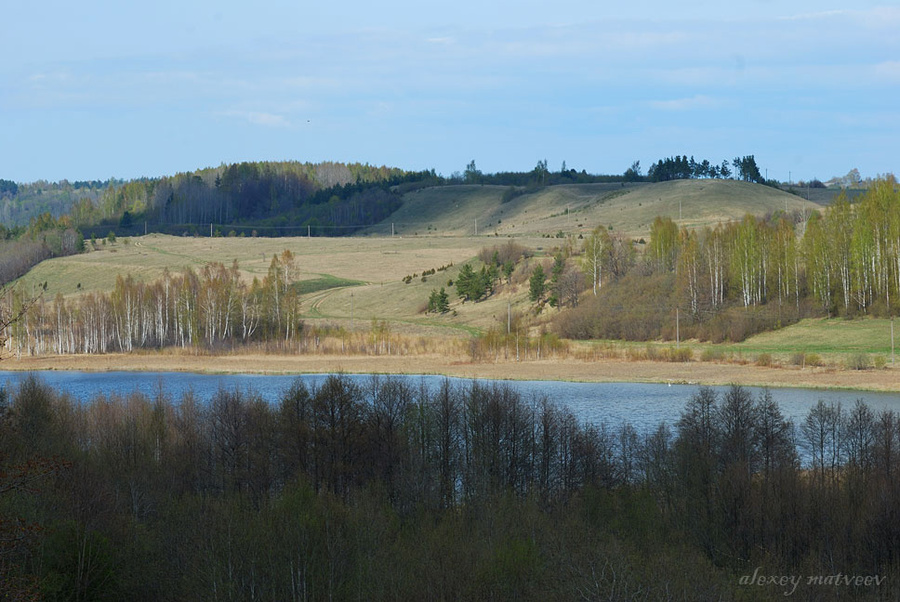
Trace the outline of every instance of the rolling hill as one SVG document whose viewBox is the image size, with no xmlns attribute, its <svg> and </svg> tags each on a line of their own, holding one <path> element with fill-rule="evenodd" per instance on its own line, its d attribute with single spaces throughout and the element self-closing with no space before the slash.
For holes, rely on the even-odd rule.
<svg viewBox="0 0 900 602">
<path fill-rule="evenodd" d="M 740 218 L 748 212 L 761 215 L 778 210 L 812 211 L 816 205 L 796 196 L 758 185 L 722 180 L 697 180 L 647 184 L 589 184 L 552 186 L 503 202 L 504 186 L 443 186 L 408 193 L 401 208 L 388 220 L 364 232 L 361 236 L 333 238 L 241 238 L 179 237 L 157 234 L 88 245 L 90 252 L 42 262 L 19 281 L 28 291 L 42 291 L 48 301 L 60 293 L 65 297 L 112 289 L 119 274 L 150 282 L 160 277 L 165 269 L 176 272 L 188 267 L 197 270 L 212 260 L 229 264 L 236 259 L 246 280 L 265 275 L 272 256 L 288 248 L 297 256 L 301 279 L 310 286 L 301 286 L 306 317 L 316 319 L 386 319 L 398 322 L 484 328 L 506 313 L 508 300 L 522 311 L 529 311 L 523 275 L 518 285 L 483 303 L 464 305 L 456 319 L 427 317 L 419 312 L 431 289 L 454 279 L 461 264 L 472 258 L 484 247 L 502 243 L 503 238 L 512 237 L 538 254 L 537 261 L 557 244 L 540 237 L 589 232 L 599 224 L 610 225 L 635 238 L 648 236 L 650 225 L 657 215 L 666 215 L 687 226 L 703 226 Z M 451 264 L 455 267 L 424 282 L 416 276 L 409 285 L 401 282 L 404 276 Z M 534 268 L 529 264 L 521 267 L 522 275 Z M 478 236 L 473 236 L 477 219 Z"/>
<path fill-rule="evenodd" d="M 504 203 L 502 198 L 509 187 L 484 185 L 448 186 L 422 189 L 405 195 L 402 206 L 384 221 L 365 230 L 365 234 L 390 236 L 392 224 L 395 234 L 406 235 L 470 236 L 477 235 L 528 236 L 554 235 L 559 231 L 576 234 L 589 232 L 599 224 L 608 225 L 635 238 L 647 235 L 655 216 L 667 216 L 688 227 L 702 227 L 739 219 L 748 213 L 760 216 L 777 211 L 812 211 L 821 209 L 821 205 L 770 187 L 731 180 L 680 180 L 651 184 L 579 184 L 550 186 L 529 194 L 524 194 Z"/>
</svg>

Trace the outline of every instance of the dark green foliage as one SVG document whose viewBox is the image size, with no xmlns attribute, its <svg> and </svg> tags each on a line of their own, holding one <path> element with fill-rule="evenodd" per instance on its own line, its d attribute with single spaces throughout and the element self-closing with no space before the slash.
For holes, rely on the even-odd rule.
<svg viewBox="0 0 900 602">
<path fill-rule="evenodd" d="M 476 272 L 470 264 L 464 264 L 459 273 L 455 281 L 458 295 L 465 300 L 478 301 L 488 296 L 493 293 L 493 288 L 499 276 L 496 265 L 483 265 L 480 270 Z"/>
<path fill-rule="evenodd" d="M 18 186 L 15 182 L 3 179 L 0 179 L 0 196 L 12 197 L 17 195 L 18 191 Z"/>
<path fill-rule="evenodd" d="M 515 269 L 515 263 L 511 261 L 506 261 L 502 266 L 502 272 L 508 283 L 510 282 L 512 274 Z"/>
<path fill-rule="evenodd" d="M 433 289 L 429 297 L 427 308 L 428 313 L 445 313 L 449 311 L 449 298 L 444 287 L 441 287 L 440 291 L 438 291 Z"/>
<path fill-rule="evenodd" d="M 300 295 L 312 293 L 330 289 L 364 285 L 362 281 L 340 278 L 328 275 L 323 277 L 301 280 L 293 284 L 292 288 Z"/>
<path fill-rule="evenodd" d="M 645 180 L 641 170 L 640 161 L 635 161 L 625 172 L 623 175 L 623 180 L 626 182 L 635 182 Z"/>
<path fill-rule="evenodd" d="M 660 182 L 680 179 L 713 178 L 721 178 L 726 179 L 731 177 L 732 171 L 727 160 L 723 160 L 720 166 L 705 159 L 696 162 L 693 156 L 689 158 L 685 155 L 662 159 L 652 165 L 648 171 L 647 179 L 653 182 Z M 733 159 L 732 163 L 736 179 L 758 183 L 765 183 L 757 166 L 753 155 Z M 625 174 L 626 181 L 637 180 L 640 174 L 638 162 Z"/>
<path fill-rule="evenodd" d="M 564 256 L 560 253 L 554 256 L 554 261 L 551 267 L 550 282 L 550 296 L 548 300 L 551 307 L 556 307 L 560 305 L 563 296 L 559 286 L 566 265 Z"/>
<path fill-rule="evenodd" d="M 538 302 L 544 297 L 546 277 L 542 265 L 538 264 L 533 271 L 529 279 L 529 298 L 531 302 Z"/>
</svg>

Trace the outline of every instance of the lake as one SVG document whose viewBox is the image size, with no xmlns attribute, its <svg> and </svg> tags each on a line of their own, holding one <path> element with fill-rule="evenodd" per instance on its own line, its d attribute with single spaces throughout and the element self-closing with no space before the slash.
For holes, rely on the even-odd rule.
<svg viewBox="0 0 900 602">
<path fill-rule="evenodd" d="M 647 433 L 663 422 L 674 425 L 689 398 L 697 392 L 699 386 L 632 383 L 580 383 L 553 381 L 508 381 L 526 399 L 544 396 L 569 408 L 579 420 L 616 427 L 629 422 L 641 433 Z M 217 375 L 186 373 L 146 372 L 106 372 L 102 373 L 47 371 L 35 373 L 45 382 L 57 390 L 66 392 L 79 401 L 86 402 L 100 394 L 124 395 L 137 391 L 153 397 L 161 390 L 176 401 L 188 390 L 206 403 L 219 388 L 252 390 L 274 404 L 297 377 L 311 386 L 323 381 L 327 375 L 298 375 L 280 376 L 239 374 Z M 900 413 L 900 393 L 882 393 L 858 391 L 771 388 L 771 393 L 785 415 L 798 423 L 818 400 L 839 401 L 849 408 L 859 397 L 875 411 L 887 408 Z M 447 376 L 397 376 L 417 385 L 423 381 L 427 387 L 437 387 Z M 0 384 L 13 387 L 27 375 L 22 372 L 0 371 Z M 352 380 L 364 386 L 371 380 L 371 375 L 346 375 Z M 447 378 L 455 386 L 467 387 L 471 379 Z M 763 389 L 747 387 L 755 398 Z M 728 387 L 712 387 L 721 394 Z"/>
</svg>

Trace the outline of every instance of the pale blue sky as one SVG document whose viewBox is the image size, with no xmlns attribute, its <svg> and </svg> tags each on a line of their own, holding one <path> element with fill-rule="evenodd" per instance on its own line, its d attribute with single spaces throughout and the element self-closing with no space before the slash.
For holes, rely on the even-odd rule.
<svg viewBox="0 0 900 602">
<path fill-rule="evenodd" d="M 0 177 L 17 181 L 157 176 L 242 160 L 357 161 L 452 174 L 474 159 L 483 171 L 529 170 L 541 159 L 594 173 L 621 173 L 636 159 L 646 168 L 657 158 L 682 153 L 716 161 L 754 153 L 761 168 L 777 179 L 826 179 L 858 167 L 864 177 L 896 171 L 900 137 L 900 6 L 891 2 L 845 1 L 631 2 L 612 7 L 598 1 L 501 1 L 338 3 L 162 0 L 137 6 L 118 0 L 49 0 L 4 6 L 0 53 Z"/>
</svg>

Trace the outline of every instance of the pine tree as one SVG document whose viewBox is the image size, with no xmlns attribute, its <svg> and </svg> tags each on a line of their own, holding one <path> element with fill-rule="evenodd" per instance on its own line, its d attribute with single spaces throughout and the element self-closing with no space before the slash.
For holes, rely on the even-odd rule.
<svg viewBox="0 0 900 602">
<path fill-rule="evenodd" d="M 545 289 L 545 283 L 546 277 L 542 266 L 538 265 L 534 270 L 529 280 L 529 297 L 532 302 L 537 302 L 543 297 Z"/>
</svg>

